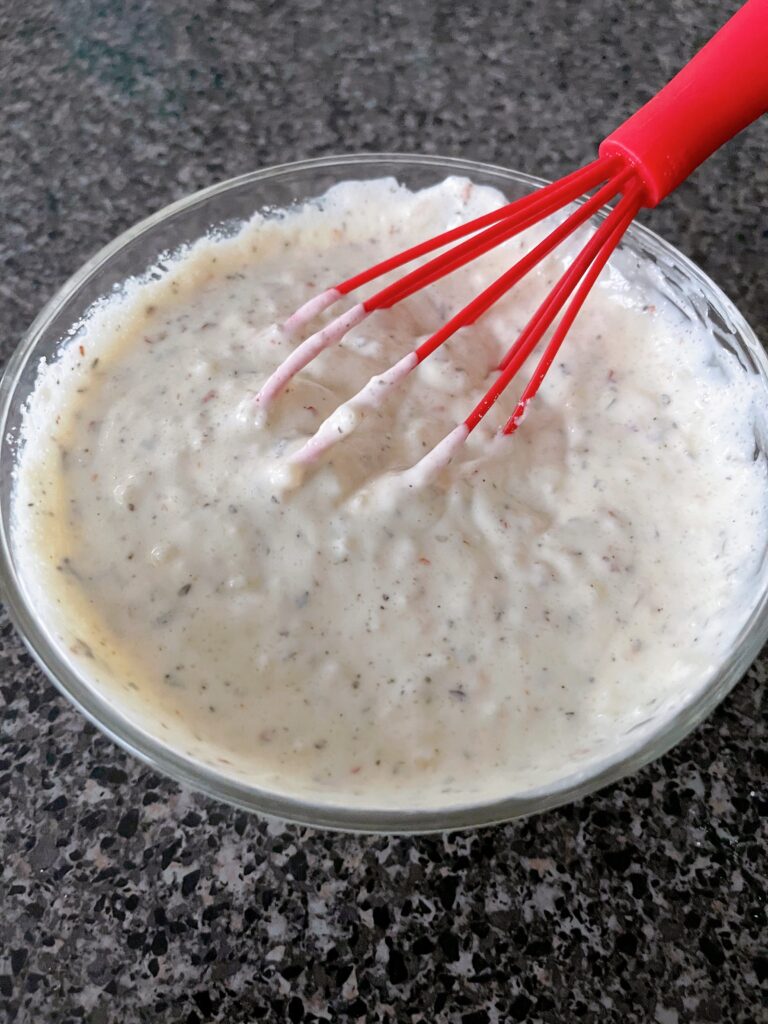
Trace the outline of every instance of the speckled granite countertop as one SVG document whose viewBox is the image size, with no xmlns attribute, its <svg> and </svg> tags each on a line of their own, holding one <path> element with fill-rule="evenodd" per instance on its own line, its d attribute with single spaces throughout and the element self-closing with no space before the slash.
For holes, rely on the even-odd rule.
<svg viewBox="0 0 768 1024">
<path fill-rule="evenodd" d="M 705 726 L 659 763 L 587 800 L 532 820 L 467 834 L 425 838 L 355 838 L 266 823 L 197 796 L 145 769 L 88 726 L 40 676 L 6 618 L 0 619 L 0 1019 L 21 1022 L 221 1022 L 350 1020 L 477 1024 L 517 1021 L 753 1022 L 766 1019 L 766 661 L 762 660 Z M 703 0 L 474 2 L 175 0 L 3 0 L 0 4 L 1 245 L 0 306 L 4 358 L 45 299 L 90 253 L 140 217 L 189 191 L 255 167 L 310 155 L 353 150 L 421 150 L 471 156 L 554 176 L 591 157 L 595 142 L 674 70 L 734 4 Z M 703 266 L 738 303 L 765 338 L 768 303 L 768 126 L 766 120 L 718 155 L 656 213 L 645 218 Z"/>
</svg>

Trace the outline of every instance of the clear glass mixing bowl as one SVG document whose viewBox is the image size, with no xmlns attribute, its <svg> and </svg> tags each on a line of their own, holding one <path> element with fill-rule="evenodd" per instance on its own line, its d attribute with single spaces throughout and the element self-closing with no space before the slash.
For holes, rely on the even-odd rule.
<svg viewBox="0 0 768 1024">
<path fill-rule="evenodd" d="M 544 788 L 509 794 L 505 799 L 425 810 L 346 807 L 285 797 L 233 779 L 174 750 L 146 728 L 138 727 L 73 669 L 51 637 L 21 585 L 15 561 L 10 528 L 13 477 L 22 409 L 33 387 L 40 357 L 53 358 L 63 338 L 93 303 L 129 277 L 142 274 L 165 254 L 215 228 L 232 226 L 260 210 L 285 207 L 319 195 L 341 180 L 393 176 L 412 189 L 433 185 L 449 174 L 462 174 L 515 198 L 545 183 L 540 179 L 499 167 L 437 156 L 364 155 L 315 159 L 257 171 L 214 186 L 171 205 L 133 227 L 95 255 L 52 298 L 29 329 L 8 364 L 0 388 L 2 450 L 0 454 L 0 581 L 8 611 L 31 653 L 54 684 L 106 735 L 160 772 L 205 793 L 245 809 L 317 826 L 371 832 L 424 832 L 493 823 L 541 811 L 588 794 L 655 759 L 683 737 L 719 703 L 745 672 L 768 636 L 768 574 L 765 557 L 757 577 L 754 609 L 712 679 L 705 680 L 693 699 L 640 737 L 629 733 L 621 753 Z M 683 255 L 647 229 L 635 225 L 628 233 L 623 247 L 656 264 L 662 275 L 666 294 L 689 317 L 704 321 L 722 344 L 735 354 L 746 373 L 757 375 L 768 399 L 768 361 L 752 330 L 722 291 Z M 764 439 L 758 435 L 755 443 L 764 450 Z"/>
</svg>

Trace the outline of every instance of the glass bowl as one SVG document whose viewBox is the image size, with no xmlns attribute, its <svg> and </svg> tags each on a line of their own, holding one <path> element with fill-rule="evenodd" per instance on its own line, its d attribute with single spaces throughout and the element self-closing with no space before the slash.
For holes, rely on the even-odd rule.
<svg viewBox="0 0 768 1024">
<path fill-rule="evenodd" d="M 317 826 L 363 832 L 428 832 L 494 823 L 537 812 L 579 798 L 631 772 L 665 752 L 699 723 L 729 692 L 759 652 L 768 634 L 768 574 L 765 556 L 758 572 L 754 607 L 717 671 L 698 688 L 691 700 L 641 733 L 627 734 L 625 747 L 617 754 L 575 774 L 564 775 L 553 784 L 500 799 L 424 810 L 347 807 L 286 797 L 234 779 L 175 750 L 129 718 L 73 668 L 41 620 L 19 579 L 10 530 L 13 476 L 23 407 L 33 388 L 40 358 L 53 358 L 62 340 L 96 300 L 108 294 L 128 277 L 142 274 L 164 255 L 216 228 L 230 228 L 259 210 L 282 208 L 318 195 L 340 180 L 393 176 L 412 189 L 433 185 L 449 174 L 462 174 L 515 198 L 545 184 L 542 179 L 490 165 L 443 157 L 368 154 L 308 160 L 261 170 L 218 184 L 173 204 L 141 222 L 101 250 L 62 286 L 36 319 L 11 358 L 0 385 L 2 449 L 0 456 L 0 580 L 9 613 L 30 652 L 58 689 L 107 736 L 158 771 L 207 794 L 250 811 Z M 768 361 L 752 330 L 722 291 L 682 254 L 647 229 L 633 225 L 621 248 L 657 265 L 665 293 L 687 316 L 705 323 L 722 345 L 735 355 L 745 372 L 757 376 L 768 397 Z M 765 451 L 764 438 L 756 437 L 758 450 Z"/>
</svg>

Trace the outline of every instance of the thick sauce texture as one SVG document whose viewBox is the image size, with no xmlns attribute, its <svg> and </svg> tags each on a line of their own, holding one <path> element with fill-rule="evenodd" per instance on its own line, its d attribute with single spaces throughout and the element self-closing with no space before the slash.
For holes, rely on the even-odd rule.
<svg viewBox="0 0 768 1024">
<path fill-rule="evenodd" d="M 342 425 L 346 435 L 289 489 L 284 462 L 337 406 L 424 339 L 532 244 L 528 234 L 393 309 L 376 313 L 299 374 L 261 422 L 254 400 L 260 386 L 296 343 L 278 325 L 312 294 L 403 247 L 501 204 L 499 193 L 452 178 L 415 194 L 389 180 L 342 183 L 318 201 L 280 215 L 254 218 L 233 237 L 205 239 L 94 310 L 40 376 L 28 406 L 16 485 L 14 543 L 23 579 L 55 641 L 126 716 L 173 747 L 235 778 L 298 797 L 353 805 L 431 807 L 495 798 L 550 785 L 630 746 L 704 685 L 751 609 L 766 538 L 766 473 L 755 453 L 755 384 L 734 359 L 665 299 L 651 270 L 624 252 L 601 278 L 517 434 L 496 437 L 526 377 L 473 434 L 441 476 L 422 487 L 401 487 L 401 474 L 462 420 L 494 377 L 495 367 L 564 265 L 554 258 L 412 373 L 386 402 Z"/>
</svg>

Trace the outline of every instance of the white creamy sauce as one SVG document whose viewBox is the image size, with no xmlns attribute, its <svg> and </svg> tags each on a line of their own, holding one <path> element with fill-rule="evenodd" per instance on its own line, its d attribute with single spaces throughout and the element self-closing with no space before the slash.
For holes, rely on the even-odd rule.
<svg viewBox="0 0 768 1024">
<path fill-rule="evenodd" d="M 15 494 L 14 544 L 24 581 L 56 641 L 123 713 L 163 741 L 226 774 L 293 796 L 359 805 L 431 807 L 502 796 L 550 784 L 630 745 L 657 716 L 670 714 L 703 686 L 750 610 L 767 533 L 765 466 L 754 458 L 754 383 L 732 357 L 663 298 L 650 269 L 621 254 L 597 285 L 518 432 L 507 439 L 494 434 L 516 403 L 525 373 L 432 482 L 401 475 L 463 419 L 493 379 L 496 365 L 564 265 L 554 258 L 418 368 L 395 381 L 384 401 L 353 402 L 332 422 L 342 441 L 296 456 L 333 410 L 401 359 L 532 244 L 529 233 L 390 310 L 375 313 L 301 371 L 262 417 L 254 401 L 260 387 L 299 341 L 372 292 L 371 288 L 323 312 L 297 337 L 277 326 L 312 295 L 391 253 L 501 204 L 500 194 L 455 178 L 415 194 L 389 180 L 340 184 L 319 202 L 268 220 L 257 216 L 232 238 L 205 239 L 167 264 L 159 278 L 129 283 L 124 294 L 101 304 L 41 373 L 28 407 Z"/>
</svg>

